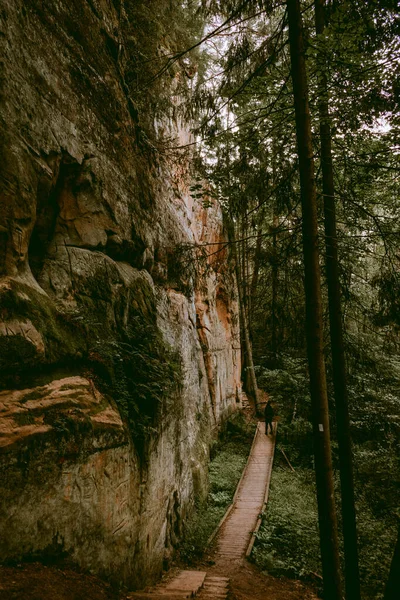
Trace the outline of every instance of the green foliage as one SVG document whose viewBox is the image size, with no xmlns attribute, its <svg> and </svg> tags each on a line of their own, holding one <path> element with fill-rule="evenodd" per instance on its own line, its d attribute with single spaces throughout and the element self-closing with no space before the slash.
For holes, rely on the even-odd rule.
<svg viewBox="0 0 400 600">
<path fill-rule="evenodd" d="M 230 37 L 212 38 L 218 51 L 213 56 L 219 67 L 211 72 L 208 95 L 203 105 L 204 118 L 201 130 L 205 143 L 202 149 L 202 171 L 211 182 L 214 195 L 237 222 L 237 239 L 243 239 L 243 265 L 248 262 L 247 273 L 251 276 L 257 257 L 259 262 L 256 290 L 246 290 L 252 299 L 250 316 L 253 348 L 256 359 L 265 353 L 267 346 L 273 357 L 278 350 L 304 349 L 305 339 L 302 324 L 304 317 L 303 272 L 301 249 L 298 166 L 296 162 L 295 132 L 284 4 L 262 3 L 264 10 L 259 13 L 253 4 L 207 2 L 208 9 L 233 22 L 246 18 L 238 27 L 232 27 Z M 399 23 L 394 2 L 346 1 L 327 3 L 327 26 L 323 35 L 315 35 L 313 3 L 301 2 L 306 35 L 311 117 L 313 122 L 317 183 L 321 191 L 321 165 L 318 155 L 318 76 L 322 71 L 328 82 L 337 205 L 338 236 L 345 314 L 349 321 L 358 323 L 375 312 L 375 324 L 398 329 L 399 319 L 398 236 L 399 162 L 398 143 L 399 127 L 398 80 L 400 60 Z M 322 201 L 320 197 L 320 241 L 323 246 Z M 259 231 L 261 235 L 261 249 L 254 248 Z"/>
<path fill-rule="evenodd" d="M 349 398 L 351 413 L 353 439 L 360 444 L 370 441 L 377 447 L 381 446 L 387 448 L 394 447 L 400 435 L 400 359 L 398 354 L 392 354 L 392 349 L 386 350 L 385 345 L 385 338 L 359 332 L 357 335 L 347 333 L 347 340 L 349 363 Z"/>
<path fill-rule="evenodd" d="M 370 506 L 369 499 L 370 486 L 369 490 L 365 490 L 363 496 L 359 498 L 356 506 L 358 515 L 358 532 L 360 563 L 360 577 L 363 584 L 363 593 L 365 598 L 377 599 L 381 600 L 383 597 L 384 585 L 388 578 L 390 565 L 397 535 L 397 525 L 389 520 L 384 518 L 377 518 L 377 514 Z M 376 495 L 376 490 L 371 493 Z"/>
<path fill-rule="evenodd" d="M 202 71 L 201 56 L 196 49 L 189 53 L 185 52 L 199 41 L 203 30 L 203 18 L 198 10 L 197 2 L 170 0 L 159 0 L 155 3 L 150 3 L 146 0 L 124 2 L 125 18 L 122 29 L 124 46 L 125 51 L 122 56 L 121 64 L 124 72 L 124 80 L 140 117 L 140 122 L 148 141 L 162 135 L 162 128 L 155 127 L 154 118 L 173 118 L 177 113 L 190 111 L 190 103 L 182 100 L 188 100 L 191 93 L 192 81 L 196 74 Z"/>
<path fill-rule="evenodd" d="M 354 445 L 354 465 L 362 592 L 366 599 L 381 599 L 397 534 L 400 500 L 400 462 L 398 454 L 398 441 L 400 433 L 400 361 L 396 355 L 386 353 L 384 341 L 369 334 L 347 332 L 347 342 L 349 353 L 349 398 L 352 436 Z M 281 356 L 278 370 L 259 369 L 263 386 L 278 402 L 280 418 L 274 468 L 267 511 L 254 551 L 254 558 L 260 567 L 274 574 L 307 577 L 314 572 L 320 573 L 314 474 L 313 470 L 312 431 L 309 411 L 310 407 L 307 390 L 307 373 L 304 359 Z M 335 440 L 335 420 L 332 412 L 333 457 L 334 465 L 338 470 L 337 444 Z M 339 472 L 335 472 L 339 525 L 341 524 Z M 295 473 L 290 471 L 279 449 L 284 449 L 295 469 Z M 298 398 L 303 399 L 294 410 Z"/>
<path fill-rule="evenodd" d="M 210 492 L 209 496 L 210 502 L 212 505 L 217 506 L 221 506 L 226 507 L 229 503 L 231 499 L 231 494 L 230 494 L 226 491 L 220 491 L 214 493 Z"/>
<path fill-rule="evenodd" d="M 313 449 L 311 418 L 311 401 L 310 397 L 307 364 L 305 358 L 281 354 L 278 360 L 280 368 L 270 369 L 263 367 L 257 367 L 259 386 L 267 391 L 275 406 L 275 411 L 280 418 L 279 429 L 279 445 L 287 454 L 290 460 L 309 468 L 312 461 L 312 447 Z"/>
<path fill-rule="evenodd" d="M 294 416 L 299 415 L 309 417 L 310 396 L 309 393 L 309 385 L 307 373 L 307 363 L 304 357 L 300 356 L 280 355 L 278 368 L 273 369 L 269 369 L 262 366 L 258 366 L 258 379 L 260 387 L 266 389 L 271 397 L 278 403 L 280 409 L 289 420 Z M 261 357 L 260 361 L 263 365 L 266 357 Z"/>
<path fill-rule="evenodd" d="M 393 265 L 389 265 L 386 269 L 384 269 L 377 274 L 372 281 L 372 285 L 378 289 L 378 296 L 379 302 L 378 311 L 374 318 L 376 324 L 380 326 L 384 326 L 388 324 L 393 324 L 398 332 L 400 325 L 400 281 L 399 277 L 398 264 L 396 264 L 396 270 L 393 269 Z"/>
<path fill-rule="evenodd" d="M 283 420 L 279 427 L 279 437 L 278 450 L 282 449 L 287 455 L 290 461 L 298 465 L 309 469 L 313 463 L 313 438 L 312 425 L 309 419 L 297 417 L 289 424 Z"/>
<path fill-rule="evenodd" d="M 313 579 L 315 573 L 321 575 L 317 509 L 315 492 L 314 473 L 307 469 L 296 470 L 296 474 L 284 469 L 284 463 L 278 455 L 272 478 L 269 500 L 265 518 L 259 532 L 252 556 L 259 567 L 274 575 Z M 382 598 L 383 584 L 387 579 L 389 567 L 397 532 L 396 524 L 378 516 L 369 503 L 370 494 L 377 495 L 371 485 L 368 490 L 364 490 L 357 500 L 358 527 L 360 556 L 360 572 L 363 585 L 363 598 Z M 373 466 L 371 464 L 371 479 Z"/>
<path fill-rule="evenodd" d="M 150 439 L 155 436 L 165 421 L 169 420 L 173 413 L 173 408 L 179 404 L 179 393 L 182 377 L 180 356 L 178 352 L 174 352 L 163 339 L 156 325 L 147 319 L 142 314 L 132 318 L 129 326 L 124 333 L 123 340 L 97 341 L 89 354 L 90 363 L 106 392 L 114 398 L 120 410 L 122 417 L 127 421 L 132 437 L 140 456 L 145 459 Z"/>
<path fill-rule="evenodd" d="M 221 438 L 213 448 L 213 458 L 210 463 L 209 470 L 209 494 L 203 505 L 196 504 L 194 513 L 187 524 L 184 540 L 180 547 L 180 557 L 184 562 L 191 564 L 201 556 L 206 547 L 207 541 L 223 516 L 232 499 L 239 480 L 246 462 L 254 432 L 254 426 L 246 422 L 241 415 L 236 415 L 226 424 L 226 428 Z"/>
<path fill-rule="evenodd" d="M 235 488 L 244 466 L 246 457 L 246 450 L 248 450 L 248 446 L 239 440 L 228 440 L 221 447 L 213 461 L 210 464 L 209 477 L 210 475 L 210 490 L 211 498 L 217 498 L 220 505 L 221 499 L 224 496 L 232 497 Z"/>
<path fill-rule="evenodd" d="M 257 536 L 257 541 L 252 555 L 258 567 L 275 575 L 283 575 L 297 578 L 308 577 L 313 573 L 321 573 L 317 513 L 314 477 L 313 471 L 305 470 L 295 474 L 275 467 L 271 481 L 270 493 L 265 518 Z"/>
</svg>

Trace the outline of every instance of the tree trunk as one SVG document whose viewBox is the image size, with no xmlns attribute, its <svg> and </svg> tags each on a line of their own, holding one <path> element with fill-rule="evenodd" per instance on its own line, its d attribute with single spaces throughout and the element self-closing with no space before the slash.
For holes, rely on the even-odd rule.
<svg viewBox="0 0 400 600">
<path fill-rule="evenodd" d="M 251 335 L 247 297 L 246 280 L 246 268 L 245 257 L 246 253 L 245 244 L 245 224 L 244 217 L 242 214 L 239 218 L 238 226 L 239 230 L 238 235 L 235 236 L 235 239 L 240 239 L 240 242 L 236 242 L 235 247 L 237 254 L 238 275 L 237 283 L 240 284 L 241 291 L 242 321 L 242 335 L 244 350 L 243 355 L 242 372 L 242 376 L 245 390 L 252 394 L 251 390 L 253 389 L 251 374 L 251 369 L 249 369 L 248 350 L 247 351 L 248 346 L 245 342 L 245 328 L 247 331 L 252 355 L 252 337 Z"/>
<path fill-rule="evenodd" d="M 250 325 L 249 304 L 248 281 L 248 259 L 247 236 L 248 236 L 247 229 L 247 221 L 244 213 L 241 216 L 242 227 L 241 230 L 241 236 L 242 238 L 240 246 L 241 246 L 241 262 L 242 268 L 241 277 L 243 292 L 243 301 L 244 309 L 246 313 L 246 317 L 249 329 L 250 341 L 252 337 Z"/>
<path fill-rule="evenodd" d="M 306 323 L 307 350 L 310 376 L 310 388 L 312 404 L 315 465 L 324 595 L 325 600 L 342 600 L 334 493 L 325 366 L 323 352 L 323 324 L 319 259 L 316 191 L 308 94 L 302 21 L 299 0 L 287 0 L 291 62 L 291 69 L 293 85 L 301 193 L 302 213 L 303 247 L 305 275 Z"/>
<path fill-rule="evenodd" d="M 272 293 L 271 316 L 272 323 L 271 324 L 271 350 L 274 368 L 276 367 L 277 359 L 277 307 L 278 285 L 278 266 L 277 243 L 277 237 L 278 219 L 274 209 L 273 222 L 272 251 Z"/>
<path fill-rule="evenodd" d="M 246 375 L 245 380 L 247 384 L 246 392 L 253 398 L 255 408 L 255 412 L 257 412 L 257 384 L 253 360 L 251 343 L 249 333 L 247 317 L 244 302 L 240 267 L 233 223 L 230 217 L 228 217 L 228 238 L 230 243 L 232 255 L 234 263 L 237 282 L 239 301 L 239 307 L 240 319 L 242 324 L 243 338 L 243 342 L 245 347 L 246 361 Z"/>
<path fill-rule="evenodd" d="M 277 362 L 277 309 L 278 287 L 278 256 L 277 239 L 279 223 L 279 219 L 277 213 L 277 193 L 275 193 L 272 205 L 273 211 L 273 225 L 272 248 L 272 293 L 271 316 L 271 351 L 273 359 L 273 366 L 275 369 Z M 274 138 L 272 146 L 272 183 L 274 189 L 277 184 L 276 151 L 276 144 Z"/>
<path fill-rule="evenodd" d="M 398 599 L 400 587 L 400 523 L 399 525 L 397 543 L 395 549 L 391 565 L 389 576 L 386 587 L 385 591 L 384 600 L 394 600 Z"/>
<path fill-rule="evenodd" d="M 347 379 L 343 333 L 343 325 L 341 305 L 337 237 L 335 199 L 330 121 L 328 103 L 328 89 L 322 53 L 320 52 L 318 70 L 318 100 L 320 127 L 321 153 L 321 162 L 323 182 L 326 265 L 328 292 L 330 329 L 333 375 L 339 454 L 345 563 L 345 579 L 346 599 L 351 600 L 361 600 L 358 557 L 352 452 L 348 403 Z M 325 0 L 315 0 L 315 22 L 317 35 L 323 34 L 325 25 Z"/>
<path fill-rule="evenodd" d="M 233 228 L 231 232 L 229 228 L 228 234 L 230 241 L 235 244 L 235 248 L 231 250 L 234 258 L 236 279 L 238 288 L 240 287 L 240 293 L 238 289 L 238 297 L 243 297 L 241 269 L 242 265 L 242 244 L 235 242 L 237 236 L 233 222 L 228 226 Z M 245 340 L 243 319 L 243 315 L 246 311 L 242 309 L 241 301 L 239 307 L 240 334 L 241 344 L 241 370 L 243 385 L 245 392 L 249 388 L 251 388 L 251 384 L 248 383 L 248 378 L 246 370 L 246 359 L 247 353 L 244 340 Z"/>
<path fill-rule="evenodd" d="M 253 331 L 253 317 L 256 305 L 257 305 L 257 290 L 258 286 L 260 265 L 261 261 L 262 239 L 262 220 L 258 226 L 256 246 L 254 255 L 254 259 L 253 268 L 250 287 L 249 300 L 249 322 L 250 330 Z"/>
</svg>

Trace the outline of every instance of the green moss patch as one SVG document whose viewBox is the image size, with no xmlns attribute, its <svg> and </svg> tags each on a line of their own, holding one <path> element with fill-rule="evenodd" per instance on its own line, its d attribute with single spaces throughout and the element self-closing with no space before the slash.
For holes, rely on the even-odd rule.
<svg viewBox="0 0 400 600">
<path fill-rule="evenodd" d="M 182 376 L 180 354 L 169 346 L 164 340 L 162 334 L 157 325 L 156 310 L 156 303 L 152 286 L 143 278 L 138 278 L 135 283 L 135 287 L 131 292 L 132 299 L 129 309 L 130 318 L 126 328 L 120 331 L 117 339 L 98 339 L 91 347 L 89 353 L 89 364 L 95 375 L 98 385 L 103 391 L 114 399 L 124 420 L 127 424 L 139 456 L 145 460 L 149 450 L 150 441 L 157 436 L 161 419 L 168 420 L 179 407 Z"/>
</svg>

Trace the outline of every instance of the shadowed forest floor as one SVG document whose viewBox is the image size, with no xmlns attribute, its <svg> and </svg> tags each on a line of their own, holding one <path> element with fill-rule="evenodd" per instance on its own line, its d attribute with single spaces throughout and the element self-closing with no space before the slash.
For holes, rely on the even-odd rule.
<svg viewBox="0 0 400 600">
<path fill-rule="evenodd" d="M 38 563 L 29 563 L 16 566 L 0 566 L 0 600 L 120 600 L 125 596 L 121 595 L 105 582 L 96 577 L 76 571 L 68 566 L 48 566 Z"/>
<path fill-rule="evenodd" d="M 30 563 L 12 567 L 0 567 L 0 600 L 125 600 L 126 592 L 113 590 L 111 586 L 100 579 L 93 576 L 78 572 L 67 566 L 45 566 L 39 563 Z M 230 561 L 227 565 L 227 576 L 231 577 L 231 589 L 229 600 L 291 600 L 313 600 L 317 598 L 314 589 L 301 582 L 284 578 L 280 579 L 264 575 L 252 564 L 243 560 L 234 562 Z M 213 568 L 208 560 L 207 563 L 198 564 L 198 568 L 213 573 Z"/>
</svg>

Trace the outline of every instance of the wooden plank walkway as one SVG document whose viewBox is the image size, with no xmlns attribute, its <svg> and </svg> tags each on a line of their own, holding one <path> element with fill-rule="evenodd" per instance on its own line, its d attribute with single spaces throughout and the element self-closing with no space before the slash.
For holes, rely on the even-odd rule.
<svg viewBox="0 0 400 600">
<path fill-rule="evenodd" d="M 142 591 L 130 593 L 127 597 L 127 600 L 183 600 L 187 598 L 195 597 L 204 584 L 206 577 L 206 572 L 202 571 L 194 571 L 186 570 L 181 572 L 171 580 L 162 582 L 148 591 Z"/>
<path fill-rule="evenodd" d="M 255 438 L 245 470 L 235 497 L 233 507 L 221 528 L 216 540 L 216 551 L 214 557 L 216 564 L 221 559 L 229 558 L 233 560 L 243 558 L 248 554 L 249 546 L 254 543 L 253 534 L 259 522 L 259 516 L 263 509 L 268 497 L 269 485 L 271 475 L 275 444 L 275 435 L 265 435 L 265 424 L 259 421 Z"/>
<path fill-rule="evenodd" d="M 127 600 L 181 600 L 195 597 L 199 600 L 226 600 L 229 592 L 229 580 L 228 573 L 250 553 L 255 539 L 255 534 L 261 522 L 260 513 L 264 510 L 268 497 L 269 488 L 275 445 L 276 424 L 274 424 L 274 435 L 265 436 L 265 424 L 259 421 L 248 460 L 234 497 L 232 505 L 216 536 L 215 550 L 213 555 L 214 563 L 211 574 L 203 571 L 182 571 L 168 582 L 162 582 L 148 591 L 134 592 L 127 596 Z"/>
</svg>

